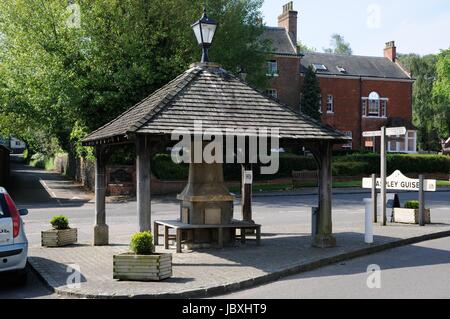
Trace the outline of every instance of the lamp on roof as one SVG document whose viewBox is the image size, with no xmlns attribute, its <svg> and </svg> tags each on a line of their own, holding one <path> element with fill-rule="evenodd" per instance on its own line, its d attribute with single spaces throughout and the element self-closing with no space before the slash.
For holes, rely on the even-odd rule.
<svg viewBox="0 0 450 319">
<path fill-rule="evenodd" d="M 205 5 L 203 14 L 201 18 L 191 26 L 195 35 L 199 45 L 202 49 L 202 57 L 201 62 L 204 63 L 209 61 L 208 56 L 208 50 L 212 43 L 215 33 L 218 24 L 212 19 L 208 18 L 206 10 L 206 6 Z"/>
</svg>

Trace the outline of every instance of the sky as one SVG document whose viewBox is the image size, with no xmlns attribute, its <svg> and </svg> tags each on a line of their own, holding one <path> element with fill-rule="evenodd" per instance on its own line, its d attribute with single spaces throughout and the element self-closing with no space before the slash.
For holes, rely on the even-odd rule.
<svg viewBox="0 0 450 319">
<path fill-rule="evenodd" d="M 333 33 L 341 34 L 351 45 L 354 55 L 383 56 L 383 49 L 386 42 L 395 40 L 398 53 L 416 53 L 421 55 L 439 53 L 441 49 L 450 49 L 450 0 L 319 0 L 294 0 L 294 10 L 298 11 L 298 40 L 320 52 L 325 48 L 330 47 L 330 38 Z M 282 11 L 282 6 L 290 0 L 265 0 L 262 8 L 266 26 L 277 26 L 277 17 Z"/>
</svg>

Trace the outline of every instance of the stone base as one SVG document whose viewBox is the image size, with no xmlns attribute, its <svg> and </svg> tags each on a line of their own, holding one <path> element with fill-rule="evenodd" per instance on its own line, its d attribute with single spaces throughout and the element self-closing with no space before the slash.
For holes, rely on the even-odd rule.
<svg viewBox="0 0 450 319">
<path fill-rule="evenodd" d="M 336 239 L 333 235 L 329 234 L 330 235 L 325 235 L 317 234 L 313 239 L 312 245 L 313 247 L 322 248 L 329 248 L 336 247 L 337 243 L 336 244 Z"/>
<path fill-rule="evenodd" d="M 108 225 L 96 225 L 94 228 L 94 246 L 105 246 L 109 244 L 109 229 Z"/>
</svg>

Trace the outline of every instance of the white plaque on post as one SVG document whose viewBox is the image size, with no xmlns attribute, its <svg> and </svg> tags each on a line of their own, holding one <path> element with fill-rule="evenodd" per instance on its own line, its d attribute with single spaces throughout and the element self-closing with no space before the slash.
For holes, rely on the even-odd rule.
<svg viewBox="0 0 450 319">
<path fill-rule="evenodd" d="M 253 171 L 244 171 L 244 184 L 252 184 L 253 182 Z"/>
</svg>

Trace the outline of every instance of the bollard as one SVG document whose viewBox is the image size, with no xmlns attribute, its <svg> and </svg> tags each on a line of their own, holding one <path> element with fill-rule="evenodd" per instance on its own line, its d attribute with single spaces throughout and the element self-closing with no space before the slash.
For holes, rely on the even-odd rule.
<svg viewBox="0 0 450 319">
<path fill-rule="evenodd" d="M 370 244 L 374 243 L 373 242 L 373 228 L 372 215 L 373 207 L 375 203 L 371 198 L 366 198 L 364 199 L 365 207 L 365 243 Z"/>
<path fill-rule="evenodd" d="M 312 226 L 311 233 L 312 237 L 316 236 L 318 232 L 318 228 L 319 222 L 318 220 L 319 216 L 319 211 L 318 207 L 312 207 L 311 212 L 311 228 Z"/>
</svg>

